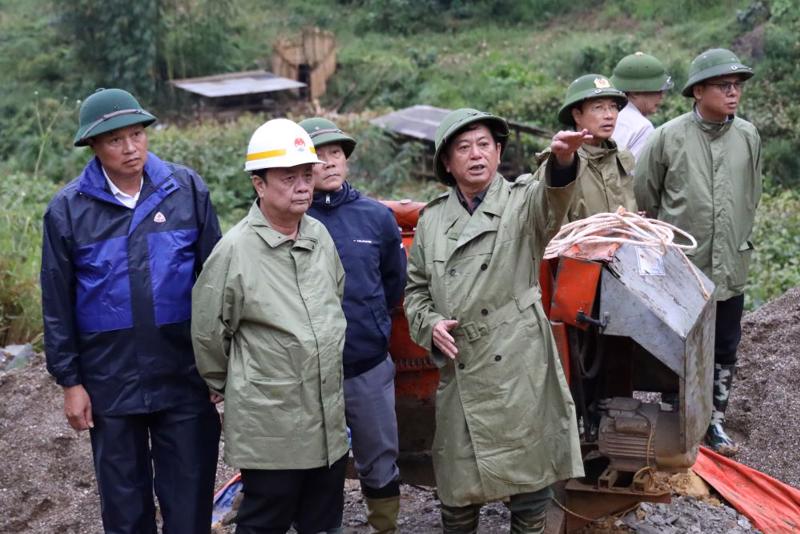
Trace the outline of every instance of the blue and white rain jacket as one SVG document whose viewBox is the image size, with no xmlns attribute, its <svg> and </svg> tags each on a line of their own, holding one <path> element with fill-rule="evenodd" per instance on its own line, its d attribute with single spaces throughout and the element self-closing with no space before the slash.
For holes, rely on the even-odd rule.
<svg viewBox="0 0 800 534">
<path fill-rule="evenodd" d="M 99 160 L 95 157 L 79 176 L 53 197 L 44 216 L 41 280 L 47 368 L 61 387 L 83 384 L 91 397 L 93 412 L 105 415 L 147 413 L 197 401 L 208 401 L 208 390 L 196 371 L 190 336 L 191 288 L 201 268 L 221 234 L 205 183 L 192 169 L 162 161 L 150 152 L 144 168 L 144 183 L 135 209 L 122 205 L 109 191 Z"/>
</svg>

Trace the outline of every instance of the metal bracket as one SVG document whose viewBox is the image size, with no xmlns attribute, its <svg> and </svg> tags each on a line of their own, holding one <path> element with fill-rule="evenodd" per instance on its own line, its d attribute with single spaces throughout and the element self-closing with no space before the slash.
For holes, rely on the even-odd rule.
<svg viewBox="0 0 800 534">
<path fill-rule="evenodd" d="M 586 314 L 582 310 L 577 312 L 576 321 L 578 323 L 590 324 L 596 326 L 600 332 L 604 331 L 608 324 L 609 320 L 609 312 L 604 312 L 602 320 L 596 319 Z"/>
</svg>

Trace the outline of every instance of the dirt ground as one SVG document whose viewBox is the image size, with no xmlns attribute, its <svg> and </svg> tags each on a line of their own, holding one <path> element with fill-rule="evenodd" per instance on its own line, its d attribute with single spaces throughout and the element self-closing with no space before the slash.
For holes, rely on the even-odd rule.
<svg viewBox="0 0 800 534">
<path fill-rule="evenodd" d="M 77 434 L 68 427 L 62 413 L 61 392 L 46 373 L 42 356 L 38 354 L 28 367 L 0 373 L 0 533 L 93 534 L 102 532 L 88 434 Z M 728 422 L 743 446 L 738 460 L 794 486 L 800 485 L 800 427 L 795 420 L 800 408 L 800 360 L 796 356 L 800 340 L 800 288 L 796 288 L 745 317 L 737 378 L 732 395 Z M 670 505 L 647 505 L 627 516 L 596 527 L 593 532 L 701 532 L 705 533 L 754 532 L 748 521 L 714 499 L 679 497 Z M 402 532 L 439 532 L 439 512 L 433 489 L 403 485 L 400 521 Z M 369 532 L 357 482 L 349 481 L 345 489 L 346 499 L 344 525 L 347 533 Z M 496 503 L 482 509 L 481 533 L 507 532 L 508 512 L 502 504 Z M 221 463 L 217 480 L 221 484 L 234 473 Z"/>
</svg>

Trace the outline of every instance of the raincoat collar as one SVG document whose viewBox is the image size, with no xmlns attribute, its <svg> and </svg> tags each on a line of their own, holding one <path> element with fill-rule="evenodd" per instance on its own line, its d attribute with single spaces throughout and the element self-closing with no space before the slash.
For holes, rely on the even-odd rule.
<svg viewBox="0 0 800 534">
<path fill-rule="evenodd" d="M 288 236 L 274 229 L 261 211 L 257 199 L 251 207 L 247 216 L 247 224 L 272 248 L 276 248 L 285 243 L 294 241 L 294 246 L 312 250 L 318 240 L 315 237 L 308 235 L 308 218 L 305 214 L 300 221 L 298 231 L 294 240 Z"/>
<path fill-rule="evenodd" d="M 604 158 L 612 154 L 616 154 L 618 151 L 617 143 L 611 139 L 604 141 L 600 146 L 596 146 L 587 144 L 582 144 L 579 150 L 584 158 L 590 161 L 596 161 Z"/>
<path fill-rule="evenodd" d="M 95 156 L 86 166 L 79 178 L 79 191 L 95 198 L 116 204 L 123 205 L 113 195 L 107 185 L 105 176 L 99 159 Z M 161 160 L 151 152 L 148 151 L 143 173 L 145 178 L 140 195 L 140 202 L 149 193 L 145 191 L 148 180 L 154 189 L 158 189 L 172 174 L 172 170 Z"/>
<path fill-rule="evenodd" d="M 693 109 L 692 118 L 702 131 L 716 137 L 726 132 L 730 127 L 734 121 L 735 115 L 729 115 L 723 123 L 713 122 L 702 117 L 695 103 Z"/>
</svg>

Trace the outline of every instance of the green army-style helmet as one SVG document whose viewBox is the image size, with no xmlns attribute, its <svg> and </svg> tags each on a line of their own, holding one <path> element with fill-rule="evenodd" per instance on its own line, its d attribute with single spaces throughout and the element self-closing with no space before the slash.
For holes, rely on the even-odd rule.
<svg viewBox="0 0 800 534">
<path fill-rule="evenodd" d="M 353 151 L 357 143 L 353 138 L 347 135 L 330 120 L 320 117 L 314 117 L 302 120 L 299 124 L 309 135 L 316 149 L 324 145 L 335 143 L 340 144 L 347 159 Z"/>
<path fill-rule="evenodd" d="M 574 80 L 569 86 L 567 90 L 564 103 L 560 109 L 558 114 L 558 118 L 560 122 L 566 125 L 574 127 L 575 126 L 571 111 L 574 106 L 588 99 L 601 98 L 611 98 L 615 100 L 620 109 L 626 105 L 627 101 L 626 95 L 621 91 L 613 86 L 609 79 L 602 75 L 598 74 L 586 74 Z"/>
<path fill-rule="evenodd" d="M 450 112 L 444 117 L 436 129 L 435 136 L 434 170 L 437 178 L 447 185 L 454 185 L 456 180 L 448 173 L 442 160 L 442 156 L 449 142 L 461 131 L 470 125 L 479 122 L 484 123 L 492 133 L 496 141 L 501 144 L 501 156 L 509 134 L 509 128 L 505 119 L 495 115 L 469 108 L 461 108 Z"/>
<path fill-rule="evenodd" d="M 89 138 L 111 131 L 136 124 L 142 124 L 145 128 L 157 120 L 155 116 L 143 109 L 135 97 L 128 92 L 121 89 L 111 88 L 113 89 L 98 89 L 81 104 L 79 115 L 79 127 L 74 139 L 74 147 L 87 146 Z"/>
<path fill-rule="evenodd" d="M 743 64 L 735 54 L 729 50 L 720 48 L 716 48 L 707 50 L 696 57 L 690 65 L 688 79 L 682 90 L 682 95 L 686 97 L 693 97 L 692 87 L 698 83 L 711 78 L 727 75 L 739 75 L 745 80 L 751 78 L 754 74 L 751 68 Z"/>
<path fill-rule="evenodd" d="M 663 63 L 653 56 L 642 52 L 637 52 L 621 59 L 614 69 L 610 82 L 615 88 L 627 93 L 634 92 L 657 92 L 666 91 L 672 88 L 674 84 Z"/>
</svg>

